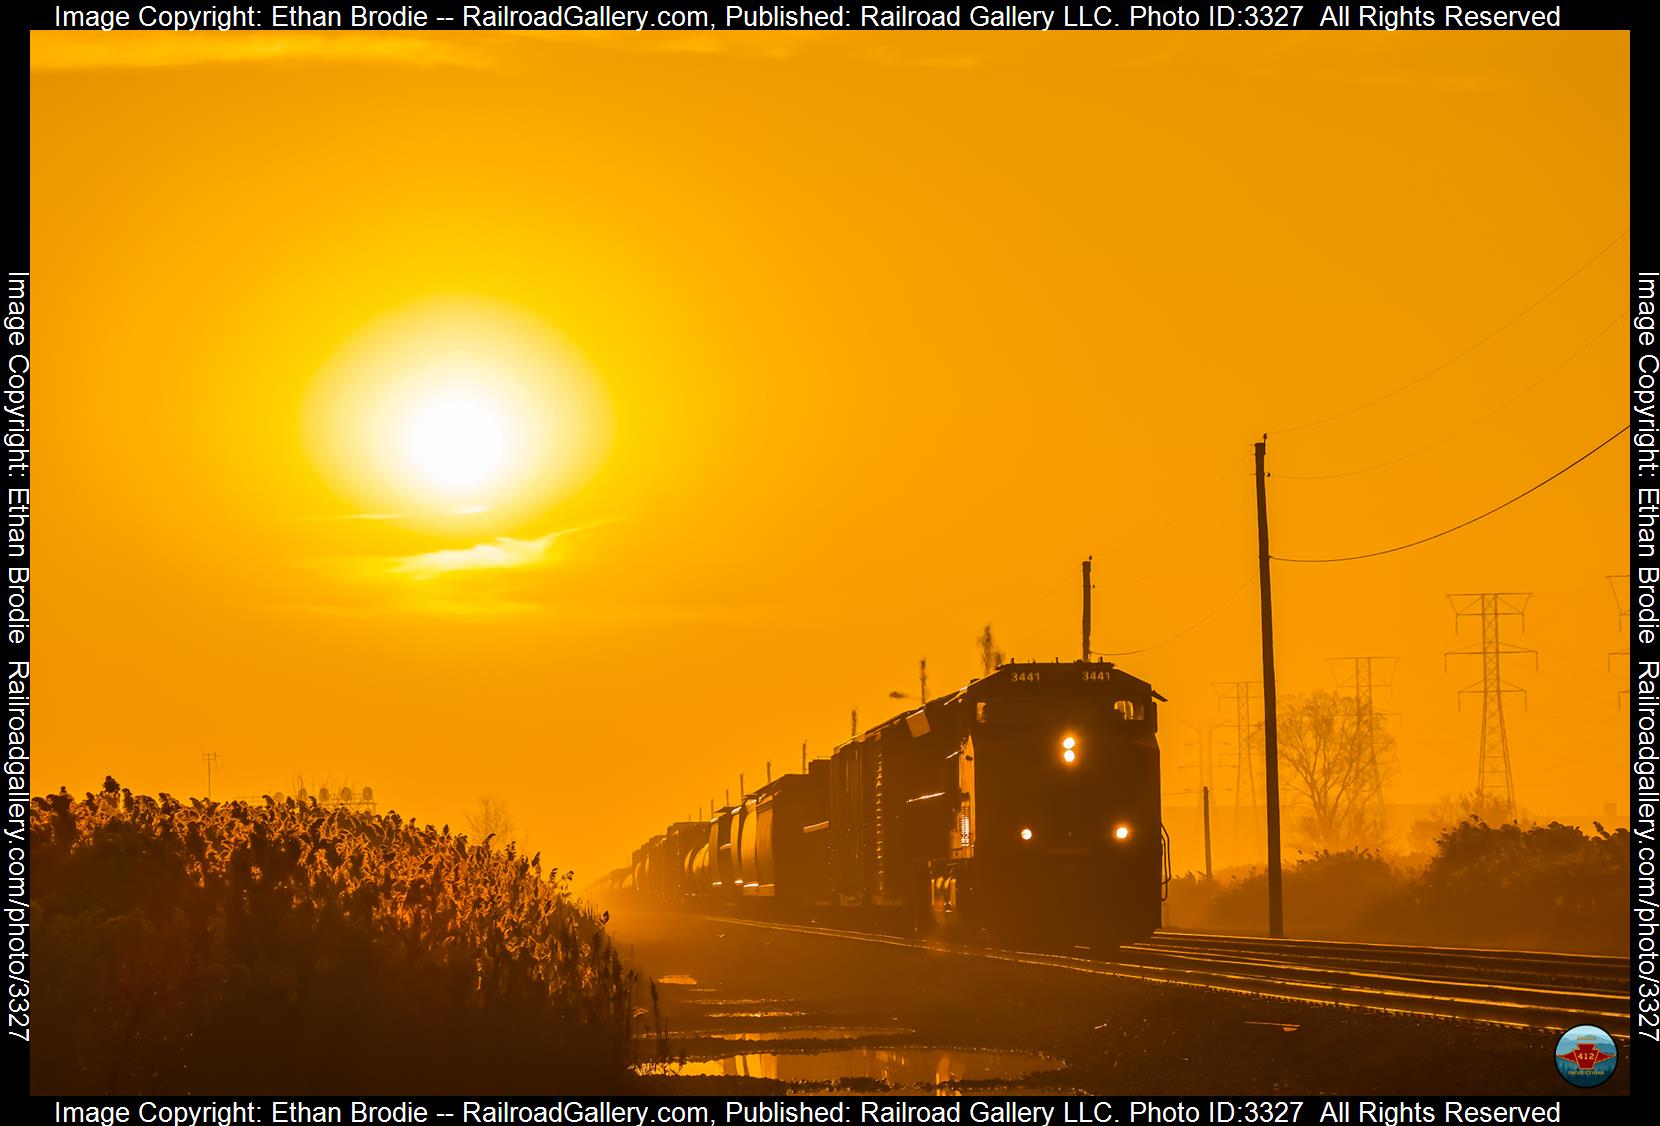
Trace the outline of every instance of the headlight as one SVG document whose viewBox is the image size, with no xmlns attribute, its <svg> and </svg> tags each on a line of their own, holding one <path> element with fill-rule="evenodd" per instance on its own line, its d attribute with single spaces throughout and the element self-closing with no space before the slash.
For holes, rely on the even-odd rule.
<svg viewBox="0 0 1660 1126">
<path fill-rule="evenodd" d="M 1070 764 L 1076 761 L 1077 755 L 1076 749 L 1077 743 L 1076 739 L 1072 735 L 1065 736 L 1061 743 L 1063 750 L 1062 757 L 1064 762 Z"/>
<path fill-rule="evenodd" d="M 1131 834 L 1131 830 L 1128 824 L 1119 824 L 1113 831 L 1113 835 L 1116 840 L 1122 842 L 1128 840 Z"/>
<path fill-rule="evenodd" d="M 1020 836 L 1023 841 L 1030 841 L 1033 837 L 1033 831 L 1029 828 L 1024 828 L 1020 830 Z"/>
</svg>

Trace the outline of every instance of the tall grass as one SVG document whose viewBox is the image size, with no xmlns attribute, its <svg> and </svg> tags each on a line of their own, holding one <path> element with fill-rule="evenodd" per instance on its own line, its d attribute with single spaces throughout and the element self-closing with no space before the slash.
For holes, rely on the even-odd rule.
<svg viewBox="0 0 1660 1126">
<path fill-rule="evenodd" d="M 602 922 L 569 895 L 569 878 L 514 853 L 399 818 L 287 800 L 217 803 L 137 796 L 107 779 L 102 791 L 77 800 L 65 792 L 34 800 L 31 810 L 35 959 L 32 1088 L 49 1093 L 397 1093 L 566 1091 L 615 1088 L 627 1079 L 633 974 L 624 971 Z"/>
</svg>

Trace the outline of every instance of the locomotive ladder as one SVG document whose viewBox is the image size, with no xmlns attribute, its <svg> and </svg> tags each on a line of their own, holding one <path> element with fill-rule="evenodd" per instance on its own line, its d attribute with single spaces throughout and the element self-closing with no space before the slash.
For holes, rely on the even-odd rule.
<svg viewBox="0 0 1660 1126">
<path fill-rule="evenodd" d="M 878 744 L 875 755 L 874 786 L 874 846 L 875 872 L 874 889 L 878 895 L 885 895 L 887 891 L 884 839 L 885 834 L 884 797 L 884 755 L 882 749 Z"/>
</svg>

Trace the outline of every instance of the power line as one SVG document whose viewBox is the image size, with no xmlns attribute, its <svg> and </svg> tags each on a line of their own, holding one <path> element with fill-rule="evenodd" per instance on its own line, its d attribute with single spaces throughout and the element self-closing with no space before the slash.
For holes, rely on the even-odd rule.
<svg viewBox="0 0 1660 1126">
<path fill-rule="evenodd" d="M 1276 561 L 1290 563 L 1336 563 L 1360 560 L 1400 552 L 1435 540 L 1474 524 L 1506 508 L 1552 482 L 1580 464 L 1611 443 L 1631 427 L 1627 424 L 1570 463 L 1528 489 L 1482 513 L 1446 529 L 1410 542 L 1381 550 L 1339 557 L 1317 558 L 1294 558 L 1275 555 L 1269 557 Z"/>
<path fill-rule="evenodd" d="M 1250 455 L 1243 455 L 1228 467 L 1221 476 L 1189 505 L 1163 524 L 1138 539 L 1108 549 L 1100 553 L 1103 557 L 1113 555 L 1153 539 L 1177 523 L 1193 511 L 1231 476 L 1238 467 Z"/>
<path fill-rule="evenodd" d="M 1521 320 L 1591 266 L 1629 234 L 1628 227 L 1561 281 L 1514 316 L 1458 353 L 1415 378 L 1377 397 L 1328 416 L 1294 426 L 1282 428 L 1272 432 L 1276 434 L 1287 434 L 1337 421 L 1383 402 L 1423 382 L 1454 364 Z"/>
<path fill-rule="evenodd" d="M 1536 380 L 1521 389 L 1487 413 L 1465 424 L 1466 428 L 1492 418 L 1554 376 L 1615 326 L 1623 321 L 1624 317 L 1616 317 L 1604 326 Z M 1277 480 L 1315 481 L 1336 479 L 1364 474 L 1388 467 L 1410 459 L 1447 441 L 1459 431 L 1449 430 L 1437 438 L 1408 452 L 1386 461 L 1360 468 L 1327 474 L 1299 475 L 1276 472 L 1272 475 Z"/>
<path fill-rule="evenodd" d="M 1196 629 L 1212 618 L 1230 603 L 1251 584 L 1255 576 L 1251 575 L 1230 594 L 1203 616 L 1179 632 L 1155 644 L 1128 651 L 1092 652 L 1090 656 L 1107 657 L 1133 656 L 1156 649 L 1175 641 Z"/>
<path fill-rule="evenodd" d="M 1168 570 L 1143 574 L 1135 578 L 1112 583 L 1094 583 L 1094 590 L 1112 590 L 1130 587 L 1155 579 L 1167 579 L 1171 576 Z M 1233 508 L 1208 528 L 1201 538 L 1209 541 L 1254 499 L 1248 491 Z"/>
</svg>

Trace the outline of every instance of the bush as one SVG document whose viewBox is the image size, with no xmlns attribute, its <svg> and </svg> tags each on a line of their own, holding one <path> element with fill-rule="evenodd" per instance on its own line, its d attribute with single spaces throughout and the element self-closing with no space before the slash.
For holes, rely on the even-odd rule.
<svg viewBox="0 0 1660 1126">
<path fill-rule="evenodd" d="M 1385 859 L 1364 850 L 1315 853 L 1287 868 L 1282 876 L 1287 933 L 1310 938 L 1354 939 L 1369 928 L 1379 905 L 1398 896 L 1404 879 Z M 1171 883 L 1171 925 L 1244 933 L 1265 932 L 1267 895 L 1265 871 L 1252 870 L 1228 880 L 1207 882 L 1192 875 Z"/>
<path fill-rule="evenodd" d="M 35 940 L 33 1090 L 54 1093 L 165 1093 L 529 1092 L 622 1084 L 627 1076 L 633 974 L 625 973 L 600 921 L 571 899 L 568 876 L 543 878 L 539 862 L 399 818 L 296 802 L 216 803 L 136 796 L 107 779 L 102 792 L 75 801 L 67 792 L 33 800 L 31 813 Z"/>
<path fill-rule="evenodd" d="M 1405 870 L 1368 851 L 1320 852 L 1287 868 L 1282 879 L 1287 932 L 1299 937 L 1437 945 L 1487 946 L 1621 954 L 1629 952 L 1629 831 L 1598 829 L 1594 835 L 1557 823 L 1525 829 L 1513 824 L 1494 828 L 1472 818 L 1442 832 L 1429 862 L 1419 871 Z M 1169 918 L 1172 926 L 1240 933 L 1263 933 L 1266 920 L 1266 877 L 1260 870 L 1210 882 L 1191 875 L 1172 881 Z"/>
<path fill-rule="evenodd" d="M 1439 940 L 1446 943 L 1625 953 L 1629 951 L 1630 831 L 1598 828 L 1594 835 L 1555 822 L 1525 829 L 1513 824 L 1493 828 L 1471 818 L 1442 833 L 1436 852 L 1412 888 L 1403 913 L 1432 923 Z"/>
</svg>

